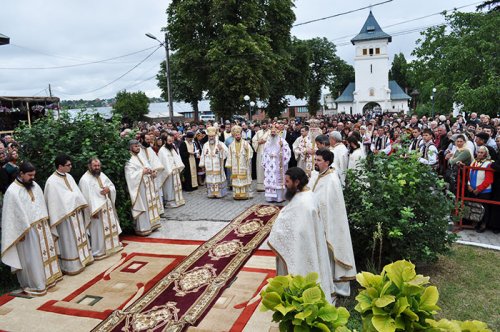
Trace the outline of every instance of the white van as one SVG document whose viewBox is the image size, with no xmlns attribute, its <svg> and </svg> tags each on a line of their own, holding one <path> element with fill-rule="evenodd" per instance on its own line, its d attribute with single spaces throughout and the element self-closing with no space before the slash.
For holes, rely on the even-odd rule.
<svg viewBox="0 0 500 332">
<path fill-rule="evenodd" d="M 205 121 L 205 122 L 208 121 L 215 121 L 215 115 L 213 114 L 203 114 L 201 115 L 200 116 L 200 120 Z"/>
</svg>

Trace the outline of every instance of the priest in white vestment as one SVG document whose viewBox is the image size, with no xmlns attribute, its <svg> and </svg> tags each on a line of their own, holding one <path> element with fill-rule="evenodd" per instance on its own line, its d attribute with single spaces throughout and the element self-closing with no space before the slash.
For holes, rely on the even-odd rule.
<svg viewBox="0 0 500 332">
<path fill-rule="evenodd" d="M 262 166 L 262 158 L 265 144 L 270 135 L 270 132 L 267 127 L 267 122 L 263 121 L 261 125 L 261 129 L 258 131 L 256 133 L 252 139 L 252 145 L 254 149 L 256 156 L 256 170 L 257 176 L 256 189 L 258 192 L 262 192 L 265 190 L 264 183 L 264 169 Z"/>
<path fill-rule="evenodd" d="M 74 179 L 69 173 L 72 167 L 71 158 L 66 155 L 58 155 L 55 161 L 56 170 L 48 179 L 45 185 L 44 194 L 47 205 L 52 233 L 57 240 L 61 270 L 66 274 L 71 275 L 75 275 L 83 271 L 86 265 L 90 264 L 94 261 L 87 235 L 88 228 L 90 224 L 90 219 L 86 218 L 84 214 L 84 210 L 88 204 Z"/>
<path fill-rule="evenodd" d="M 3 263 L 11 267 L 11 271 L 16 273 L 19 283 L 24 292 L 32 296 L 40 296 L 46 294 L 48 289 L 56 284 L 63 276 L 58 262 L 55 244 L 50 229 L 48 213 L 42 190 L 34 180 L 36 171 L 31 163 L 25 162 L 20 165 L 18 178 L 8 187 L 4 197 L 1 225 L 2 229 L 1 248 L 1 259 Z"/>
<path fill-rule="evenodd" d="M 114 185 L 111 181 L 101 170 L 101 164 L 100 160 L 96 158 L 92 158 L 88 164 L 88 170 L 81 178 L 79 182 L 79 186 L 88 204 L 87 208 L 84 211 L 86 218 L 90 219 L 90 225 L 89 229 L 92 254 L 95 260 L 99 260 L 122 250 L 123 246 L 119 240 L 119 234 L 122 233 L 115 207 L 116 194 L 116 190 Z"/>
<path fill-rule="evenodd" d="M 346 171 L 347 173 L 348 166 L 349 152 L 347 148 L 342 141 L 342 137 L 341 133 L 337 131 L 334 131 L 329 134 L 330 144 L 330 151 L 332 151 L 334 155 L 333 166 L 337 172 L 343 186 L 345 185 Z"/>
<path fill-rule="evenodd" d="M 180 175 L 184 167 L 184 165 L 174 146 L 174 138 L 172 135 L 168 135 L 165 143 L 159 150 L 158 156 L 165 170 L 159 175 L 160 183 L 160 187 L 162 190 L 164 203 L 167 208 L 175 208 L 184 205 L 185 202 L 182 191 L 182 185 Z"/>
<path fill-rule="evenodd" d="M 300 275 L 304 276 L 312 272 L 318 273 L 320 285 L 328 301 L 332 303 L 333 281 L 328 256 L 328 252 L 324 226 L 320 218 L 317 201 L 312 193 L 306 186 L 308 179 L 304 171 L 296 166 L 288 170 L 286 175 L 287 199 L 289 203 L 282 209 L 274 223 L 268 239 L 268 245 L 276 255 L 277 265 L 277 275 Z"/>
<path fill-rule="evenodd" d="M 161 173 L 164 171 L 164 167 L 160 161 L 158 156 L 152 147 L 153 140 L 152 135 L 146 134 L 141 145 L 141 151 L 140 149 L 141 158 L 148 161 L 150 165 L 153 172 L 152 175 L 154 179 L 153 183 L 156 191 L 157 191 L 158 206 L 160 215 L 164 213 L 163 199 L 162 198 L 163 195 L 160 180 L 165 176 Z"/>
<path fill-rule="evenodd" d="M 301 136 L 297 138 L 293 144 L 293 151 L 295 158 L 297 162 L 297 166 L 305 171 L 309 177 L 314 168 L 313 161 L 313 153 L 314 155 L 313 144 L 309 136 L 309 128 L 305 125 L 300 131 Z"/>
<path fill-rule="evenodd" d="M 237 125 L 233 127 L 231 132 L 234 139 L 232 143 L 229 145 L 228 152 L 228 156 L 226 162 L 226 167 L 230 169 L 231 179 L 231 184 L 233 191 L 233 198 L 237 200 L 247 199 L 251 198 L 251 185 L 252 181 L 251 170 L 251 161 L 253 156 L 253 152 L 252 148 L 248 142 L 242 139 L 242 128 Z"/>
<path fill-rule="evenodd" d="M 316 152 L 315 165 L 316 169 L 312 174 L 308 186 L 313 192 L 316 200 L 319 204 L 320 217 L 324 225 L 330 263 L 332 271 L 335 293 L 342 296 L 350 296 L 350 280 L 354 280 L 356 275 L 356 270 L 353 250 L 349 226 L 342 188 L 340 181 L 335 169 L 330 167 L 333 157 L 333 153 L 327 149 L 321 149 Z"/>
<path fill-rule="evenodd" d="M 221 142 L 217 139 L 217 129 L 214 127 L 208 127 L 207 129 L 208 141 L 203 145 L 199 166 L 205 169 L 205 182 L 207 189 L 207 194 L 209 198 L 223 198 L 227 193 L 227 183 L 224 166 L 225 165 L 224 161 L 228 156 L 228 150 L 225 144 Z"/>
<path fill-rule="evenodd" d="M 154 172 L 149 162 L 142 157 L 140 153 L 141 148 L 137 140 L 131 140 L 129 143 L 131 157 L 125 166 L 125 177 L 132 204 L 132 216 L 134 220 L 134 227 L 135 233 L 142 236 L 146 236 L 150 234 L 155 230 L 161 227 L 160 220 L 159 198 L 154 183 Z"/>
<path fill-rule="evenodd" d="M 278 129 L 275 124 L 271 128 L 271 135 L 265 144 L 261 166 L 264 168 L 264 175 L 265 196 L 267 202 L 283 202 L 285 199 L 284 195 L 285 193 L 285 173 L 288 168 L 288 163 L 291 156 L 291 152 L 288 143 L 281 137 L 277 135 Z"/>
</svg>

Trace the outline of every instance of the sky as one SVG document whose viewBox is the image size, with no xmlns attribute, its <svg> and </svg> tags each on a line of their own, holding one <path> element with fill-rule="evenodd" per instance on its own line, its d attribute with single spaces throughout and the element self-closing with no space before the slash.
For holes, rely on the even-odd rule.
<svg viewBox="0 0 500 332">
<path fill-rule="evenodd" d="M 0 0 L 0 33 L 10 37 L 10 45 L 0 46 L 0 96 L 48 96 L 50 83 L 53 95 L 65 100 L 80 99 L 113 98 L 119 90 L 144 91 L 148 97 L 159 97 L 161 93 L 155 77 L 159 69 L 159 63 L 165 59 L 165 51 L 158 42 L 145 36 L 148 32 L 163 40 L 161 29 L 166 25 L 166 10 L 170 1 L 152 0 L 93 0 L 79 1 L 57 0 Z M 394 37 L 389 45 L 390 62 L 395 54 L 402 52 L 410 61 L 412 52 L 423 28 L 445 22 L 443 16 L 438 14 L 444 10 L 473 11 L 481 1 L 465 0 L 391 0 L 353 0 L 349 1 L 329 0 L 295 0 L 296 24 L 343 13 L 372 5 L 372 12 L 384 31 Z M 322 36 L 337 44 L 337 55 L 348 63 L 353 64 L 354 48 L 349 41 L 359 32 L 370 12 L 368 8 L 312 23 L 293 27 L 291 34 L 303 40 Z"/>
</svg>

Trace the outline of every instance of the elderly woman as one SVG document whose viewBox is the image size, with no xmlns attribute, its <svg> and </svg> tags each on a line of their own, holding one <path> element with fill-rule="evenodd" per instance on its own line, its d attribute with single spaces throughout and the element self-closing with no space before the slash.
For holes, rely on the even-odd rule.
<svg viewBox="0 0 500 332">
<path fill-rule="evenodd" d="M 493 162 L 490 158 L 489 151 L 486 146 L 479 146 L 476 159 L 469 165 L 472 167 L 483 168 L 487 168 L 492 170 L 482 170 L 470 169 L 469 178 L 467 189 L 471 197 L 482 199 L 491 200 L 492 198 L 492 186 L 494 178 L 492 166 Z M 489 220 L 490 208 L 489 204 L 483 204 L 485 211 L 483 218 L 476 226 L 476 231 L 480 233 L 484 232 Z"/>
</svg>

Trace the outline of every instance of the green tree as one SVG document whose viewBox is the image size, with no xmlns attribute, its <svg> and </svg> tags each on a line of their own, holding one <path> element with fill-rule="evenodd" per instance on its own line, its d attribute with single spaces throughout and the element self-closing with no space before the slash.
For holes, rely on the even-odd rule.
<svg viewBox="0 0 500 332">
<path fill-rule="evenodd" d="M 403 53 L 395 54 L 392 64 L 391 68 L 389 72 L 389 79 L 395 81 L 404 89 L 410 89 L 408 74 L 409 74 L 407 62 Z"/>
<path fill-rule="evenodd" d="M 304 41 L 308 50 L 308 63 L 309 67 L 308 76 L 308 88 L 306 93 L 308 100 L 308 109 L 310 114 L 314 117 L 321 106 L 320 101 L 323 87 L 329 85 L 334 79 L 336 70 L 339 66 L 342 60 L 336 55 L 336 46 L 325 38 L 316 38 Z"/>
<path fill-rule="evenodd" d="M 254 100 L 268 101 L 270 109 L 277 110 L 282 106 L 285 89 L 279 84 L 284 82 L 289 60 L 288 50 L 290 29 L 295 18 L 292 9 L 293 0 L 251 0 L 243 2 L 214 0 L 174 0 L 168 9 L 169 21 L 168 29 L 172 47 L 178 58 L 174 64 L 175 72 L 179 73 L 179 85 L 190 87 L 188 93 L 183 89 L 181 94 L 174 93 L 175 98 L 179 97 L 194 104 L 191 100 L 199 101 L 203 91 L 207 92 L 211 102 L 211 107 L 219 117 L 227 118 L 236 113 L 246 113 L 247 109 L 242 97 L 248 95 Z"/>
<path fill-rule="evenodd" d="M 339 96 L 350 82 L 354 82 L 355 78 L 355 73 L 354 68 L 343 60 L 339 59 L 335 62 L 333 76 L 328 86 L 332 95 L 335 96 Z"/>
<path fill-rule="evenodd" d="M 149 110 L 149 100 L 145 93 L 141 91 L 131 93 L 125 90 L 118 92 L 115 98 L 115 103 L 113 106 L 113 114 L 121 116 L 123 122 L 127 122 L 129 123 L 140 120 L 144 115 L 148 114 Z"/>
<path fill-rule="evenodd" d="M 428 101 L 432 93 L 432 89 L 436 88 L 434 99 L 436 110 L 443 112 L 451 110 L 453 102 L 463 103 L 463 110 L 469 112 L 488 113 L 494 115 L 499 111 L 498 102 L 500 98 L 500 84 L 499 75 L 500 61 L 498 55 L 500 48 L 498 41 L 498 28 L 500 24 L 500 11 L 492 11 L 487 13 L 470 13 L 454 12 L 450 14 L 444 13 L 447 24 L 431 28 L 422 33 L 422 39 L 417 40 L 417 47 L 412 54 L 417 58 L 412 64 L 415 80 L 415 87 L 419 90 L 421 99 Z"/>
<path fill-rule="evenodd" d="M 119 121 L 117 117 L 113 118 L 112 122 L 107 122 L 100 114 L 90 114 L 81 112 L 73 120 L 67 112 L 62 112 L 58 120 L 51 116 L 44 117 L 34 122 L 31 128 L 25 124 L 16 129 L 16 139 L 21 142 L 20 159 L 32 162 L 36 168 L 36 180 L 44 189 L 45 181 L 54 171 L 54 158 L 61 153 L 65 153 L 71 157 L 73 166 L 71 174 L 77 182 L 87 169 L 87 161 L 92 157 L 98 157 L 102 163 L 102 169 L 115 185 L 117 193 L 116 206 L 121 226 L 124 231 L 132 231 L 131 210 L 130 198 L 127 189 L 124 172 L 124 166 L 130 157 L 128 150 L 128 139 L 122 139 L 119 134 Z"/>
</svg>

